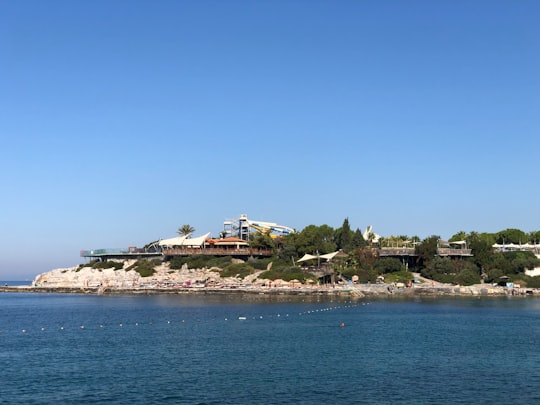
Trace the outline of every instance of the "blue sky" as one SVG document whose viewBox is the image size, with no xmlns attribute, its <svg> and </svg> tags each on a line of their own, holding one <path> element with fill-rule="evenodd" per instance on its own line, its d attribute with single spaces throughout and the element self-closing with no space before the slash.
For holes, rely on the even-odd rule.
<svg viewBox="0 0 540 405">
<path fill-rule="evenodd" d="M 3 191 L 0 200 L 0 279 L 25 279 L 52 268 L 73 266 L 84 261 L 78 256 L 81 249 L 141 246 L 150 241 L 174 236 L 177 228 L 186 223 L 217 236 L 224 221 L 246 213 L 250 218 L 280 223 L 300 230 L 311 224 L 339 227 L 347 216 L 353 229 L 372 225 L 379 235 L 451 236 L 459 231 L 496 232 L 510 227 L 528 231 L 540 230 L 538 172 L 540 92 L 540 3 L 536 1 L 311 1 L 49 1 L 0 1 L 0 178 Z"/>
</svg>

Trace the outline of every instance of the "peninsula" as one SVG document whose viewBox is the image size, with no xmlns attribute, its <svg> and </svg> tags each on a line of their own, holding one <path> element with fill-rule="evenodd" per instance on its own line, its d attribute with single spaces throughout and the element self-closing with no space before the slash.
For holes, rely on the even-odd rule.
<svg viewBox="0 0 540 405">
<path fill-rule="evenodd" d="M 209 232 L 193 238 L 194 228 L 188 224 L 182 225 L 177 232 L 179 236 L 150 242 L 141 248 L 81 250 L 80 255 L 86 262 L 75 267 L 52 270 L 38 275 L 26 289 L 32 291 L 107 293 L 191 293 L 195 292 L 210 293 L 237 292 L 261 294 L 282 294 L 341 295 L 359 297 L 370 295 L 535 295 L 540 285 L 540 231 L 526 233 L 517 229 L 507 229 L 496 233 L 458 232 L 446 241 L 435 234 L 422 240 L 416 236 L 383 236 L 376 234 L 370 225 L 363 231 L 351 229 L 348 217 L 337 230 L 327 225 L 309 225 L 301 231 L 273 222 L 253 220 L 244 214 L 234 220 L 225 220 L 220 236 L 214 239 Z"/>
</svg>

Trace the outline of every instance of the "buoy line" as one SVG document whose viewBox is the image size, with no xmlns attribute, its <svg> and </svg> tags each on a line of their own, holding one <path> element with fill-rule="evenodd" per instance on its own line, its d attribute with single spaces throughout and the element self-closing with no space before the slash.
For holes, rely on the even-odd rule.
<svg viewBox="0 0 540 405">
<path fill-rule="evenodd" d="M 192 319 L 180 318 L 182 319 L 170 319 L 155 321 L 155 320 L 143 322 L 135 321 L 128 322 L 100 323 L 93 325 L 89 325 L 85 323 L 74 323 L 70 325 L 66 323 L 62 323 L 58 325 L 39 325 L 34 328 L 28 327 L 22 327 L 17 333 L 30 335 L 36 333 L 44 334 L 51 333 L 55 331 L 66 332 L 70 331 L 107 330 L 135 329 L 143 330 L 148 327 L 155 327 L 161 325 L 175 326 L 176 325 L 194 325 L 202 323 L 206 324 L 219 321 L 229 322 L 236 321 L 258 321 L 262 320 L 289 321 L 294 318 L 294 314 L 277 312 L 279 313 L 252 315 L 240 314 L 221 317 L 216 317 L 202 321 L 199 316 Z M 361 303 L 350 303 L 346 305 L 335 305 L 319 308 L 313 308 L 297 313 L 298 317 L 312 316 L 331 311 L 345 310 L 370 305 L 370 301 Z M 8 332 L 17 332 L 13 330 L 2 328 L 0 326 L 0 338 Z M 342 321 L 338 325 L 342 327 L 346 325 Z"/>
</svg>

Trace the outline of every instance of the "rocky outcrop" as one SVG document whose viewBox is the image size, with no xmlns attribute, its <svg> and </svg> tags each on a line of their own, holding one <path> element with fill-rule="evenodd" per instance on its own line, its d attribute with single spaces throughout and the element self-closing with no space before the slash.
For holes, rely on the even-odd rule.
<svg viewBox="0 0 540 405">
<path fill-rule="evenodd" d="M 101 293 L 159 293 L 190 292 L 211 293 L 242 292 L 264 294 L 346 295 L 352 298 L 360 298 L 368 296 L 482 296 L 505 295 L 538 295 L 538 289 L 512 289 L 484 284 L 473 286 L 458 286 L 436 283 L 432 281 L 418 283 L 408 288 L 401 284 L 352 284 L 348 283 L 320 286 L 313 283 L 306 285 L 299 283 L 289 283 L 282 280 L 267 280 L 258 278 L 263 271 L 256 272 L 244 278 L 234 277 L 221 277 L 221 269 L 217 268 L 188 269 L 186 265 L 181 269 L 171 269 L 168 262 L 155 267 L 153 276 L 144 277 L 132 268 L 134 261 L 124 261 L 121 269 L 115 269 L 113 262 L 110 268 L 74 267 L 54 270 L 40 274 L 34 280 L 30 289 L 36 292 L 76 292 Z"/>
<path fill-rule="evenodd" d="M 126 289 L 146 287 L 175 286 L 204 284 L 206 285 L 224 282 L 239 283 L 238 279 L 222 279 L 218 268 L 189 269 L 185 267 L 179 270 L 170 269 L 168 263 L 164 263 L 154 268 L 154 274 L 143 278 L 137 271 L 129 269 L 133 262 L 125 261 L 122 269 L 115 269 L 111 264 L 111 268 L 97 269 L 89 267 L 77 267 L 58 269 L 40 274 L 35 278 L 32 284 L 34 287 L 53 288 L 81 288 L 114 289 Z"/>
</svg>

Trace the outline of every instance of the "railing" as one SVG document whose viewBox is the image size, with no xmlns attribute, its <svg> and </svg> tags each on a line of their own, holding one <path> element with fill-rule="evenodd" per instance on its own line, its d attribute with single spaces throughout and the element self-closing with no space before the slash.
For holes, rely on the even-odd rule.
<svg viewBox="0 0 540 405">
<path fill-rule="evenodd" d="M 177 248 L 175 249 L 164 249 L 162 253 L 166 256 L 177 256 L 200 255 L 227 256 L 273 256 L 273 250 L 258 249 L 240 248 L 236 249 L 220 248 Z"/>
<path fill-rule="evenodd" d="M 90 257 L 113 256 L 118 256 L 141 255 L 156 255 L 161 253 L 154 251 L 149 251 L 143 248 L 135 248 L 131 247 L 126 249 L 106 249 L 84 250 L 80 250 L 80 257 Z"/>
<path fill-rule="evenodd" d="M 123 254 L 127 254 L 129 253 L 128 249 L 97 249 L 93 250 L 81 250 L 80 255 L 82 257 L 97 256 L 104 255 Z"/>
<path fill-rule="evenodd" d="M 399 248 L 386 248 L 382 247 L 384 248 L 379 249 L 379 256 L 418 256 L 415 252 L 415 248 L 407 248 L 403 247 Z"/>
<path fill-rule="evenodd" d="M 472 250 L 470 249 L 465 249 L 445 248 L 438 248 L 436 253 L 440 256 L 472 256 Z"/>
<path fill-rule="evenodd" d="M 414 248 L 380 248 L 379 251 L 379 257 L 394 256 L 418 256 Z M 437 255 L 442 256 L 472 256 L 472 249 L 442 248 L 437 248 Z"/>
</svg>

